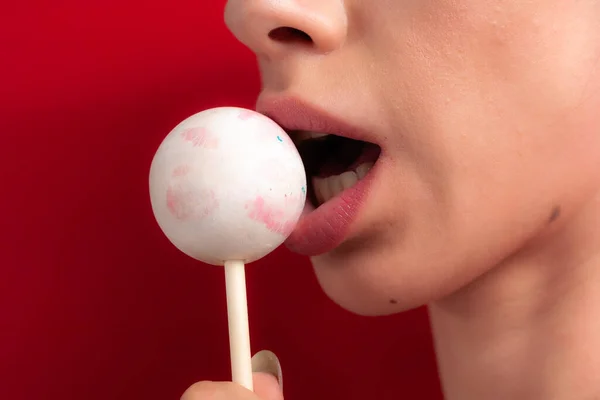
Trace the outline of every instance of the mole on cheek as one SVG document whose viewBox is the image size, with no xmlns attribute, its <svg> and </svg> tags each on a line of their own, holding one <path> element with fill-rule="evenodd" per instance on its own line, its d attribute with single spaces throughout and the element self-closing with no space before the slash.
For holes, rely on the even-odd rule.
<svg viewBox="0 0 600 400">
<path fill-rule="evenodd" d="M 552 211 L 549 218 L 549 223 L 551 223 L 555 221 L 559 218 L 561 213 L 561 209 L 560 206 L 555 206 L 552 210 Z"/>
<path fill-rule="evenodd" d="M 391 304 L 397 304 L 398 302 L 398 301 L 394 299 L 390 299 L 389 302 Z"/>
</svg>

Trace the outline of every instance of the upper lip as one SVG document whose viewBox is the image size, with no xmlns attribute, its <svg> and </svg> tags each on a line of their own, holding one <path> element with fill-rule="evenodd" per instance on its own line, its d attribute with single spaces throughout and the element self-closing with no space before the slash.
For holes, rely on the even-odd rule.
<svg viewBox="0 0 600 400">
<path fill-rule="evenodd" d="M 323 133 L 346 137 L 351 139 L 375 143 L 368 133 L 363 131 L 356 127 L 345 122 L 340 118 L 325 110 L 296 97 L 271 96 L 262 94 L 259 98 L 256 105 L 256 111 L 270 118 L 289 133 L 295 131 L 307 131 Z"/>
</svg>

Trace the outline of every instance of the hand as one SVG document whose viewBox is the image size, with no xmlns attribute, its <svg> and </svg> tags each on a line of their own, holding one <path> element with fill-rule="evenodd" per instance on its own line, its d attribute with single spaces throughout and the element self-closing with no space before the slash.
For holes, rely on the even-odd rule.
<svg viewBox="0 0 600 400">
<path fill-rule="evenodd" d="M 258 372 L 253 374 L 254 393 L 240 385 L 230 382 L 217 382 L 205 381 L 199 382 L 191 386 L 182 396 L 181 400 L 284 400 L 283 394 L 277 380 L 272 374 Z"/>
<path fill-rule="evenodd" d="M 219 382 L 205 381 L 199 382 L 191 386 L 183 395 L 181 400 L 283 400 L 282 385 L 282 373 L 280 363 L 276 355 L 269 351 L 264 350 L 257 353 L 252 359 L 253 379 L 254 392 L 253 392 L 238 384 L 230 382 Z"/>
</svg>

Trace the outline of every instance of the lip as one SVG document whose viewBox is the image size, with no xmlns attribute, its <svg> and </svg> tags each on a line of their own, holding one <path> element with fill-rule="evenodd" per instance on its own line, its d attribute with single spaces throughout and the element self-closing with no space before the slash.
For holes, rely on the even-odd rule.
<svg viewBox="0 0 600 400">
<path fill-rule="evenodd" d="M 347 123 L 323 109 L 321 109 L 297 98 L 287 97 L 278 97 L 265 95 L 261 95 L 258 100 L 256 106 L 256 111 L 267 116 L 273 120 L 287 131 L 293 131 L 302 130 L 337 135 L 357 140 L 378 144 L 373 135 Z"/>
<path fill-rule="evenodd" d="M 307 198 L 305 209 L 295 229 L 285 242 L 286 247 L 296 253 L 311 257 L 317 256 L 331 251 L 343 243 L 351 233 L 351 229 L 364 206 L 372 183 L 377 177 L 380 162 L 376 162 L 367 175 L 353 186 L 315 209 Z M 269 97 L 261 94 L 256 106 L 256 110 L 270 118 L 288 131 L 303 130 L 332 134 L 372 143 L 376 143 L 368 132 L 364 132 L 357 128 L 349 125 L 325 111 L 296 98 L 286 97 Z"/>
</svg>

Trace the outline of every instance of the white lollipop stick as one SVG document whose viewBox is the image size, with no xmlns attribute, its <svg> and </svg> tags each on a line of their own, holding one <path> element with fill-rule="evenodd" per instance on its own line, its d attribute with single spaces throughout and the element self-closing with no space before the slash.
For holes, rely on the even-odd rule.
<svg viewBox="0 0 600 400">
<path fill-rule="evenodd" d="M 241 385 L 252 391 L 253 389 L 253 383 L 248 315 L 245 274 L 245 264 L 241 261 L 235 261 L 226 261 L 224 265 L 225 271 L 226 290 L 229 332 L 232 381 Z"/>
</svg>

